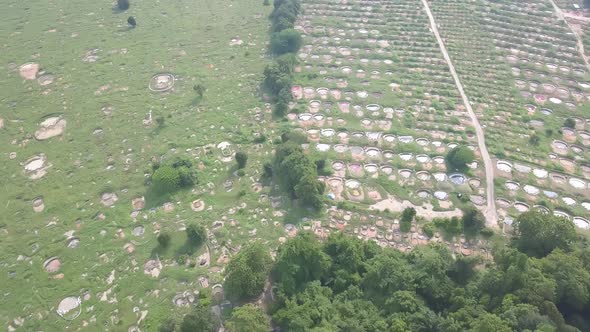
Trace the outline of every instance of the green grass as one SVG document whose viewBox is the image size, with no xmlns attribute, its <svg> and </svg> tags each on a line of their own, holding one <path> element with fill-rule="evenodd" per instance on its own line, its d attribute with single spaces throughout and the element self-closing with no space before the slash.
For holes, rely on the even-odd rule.
<svg viewBox="0 0 590 332">
<path fill-rule="evenodd" d="M 0 318 L 7 323 L 17 317 L 25 317 L 24 330 L 64 331 L 66 325 L 77 330 L 85 320 L 89 330 L 124 330 L 137 324 L 138 318 L 132 307 L 150 311 L 141 326 L 149 330 L 155 329 L 162 318 L 184 313 L 172 304 L 171 299 L 177 291 L 198 289 L 197 280 L 200 275 L 209 276 L 211 284 L 223 280 L 221 275 L 202 268 L 179 267 L 174 264 L 175 251 L 184 241 L 181 225 L 195 221 L 209 226 L 223 217 L 237 220 L 237 227 L 225 222 L 226 234 L 235 247 L 253 238 L 246 231 L 256 228 L 258 237 L 276 241 L 284 229 L 272 225 L 272 211 L 251 192 L 251 183 L 259 178 L 262 163 L 270 158 L 271 143 L 264 143 L 261 150 L 253 150 L 250 140 L 254 131 L 273 137 L 270 115 L 264 114 L 265 124 L 254 119 L 254 107 L 264 108 L 257 94 L 262 72 L 267 62 L 266 50 L 269 7 L 262 6 L 262 1 L 191 1 L 131 2 L 131 8 L 122 14 L 112 10 L 110 2 L 33 1 L 27 3 L 9 0 L 4 6 L 3 19 L 0 23 L 0 38 L 3 73 L 0 77 L 2 110 L 0 114 L 7 124 L 0 132 L 4 174 L 0 196 L 1 254 L 0 280 L 3 290 Z M 177 206 L 172 213 L 147 209 L 159 206 L 164 200 L 148 195 L 144 174 L 149 173 L 152 158 L 169 158 L 175 155 L 192 155 L 196 164 L 201 160 L 206 167 L 199 172 L 200 183 L 192 190 L 181 191 L 167 198 Z M 156 225 L 172 233 L 174 246 L 160 256 L 165 266 L 158 280 L 143 274 L 143 266 L 156 248 Z M 68 122 L 65 135 L 40 142 L 30 138 L 41 119 L 50 114 L 62 114 Z M 234 150 L 246 150 L 250 156 L 243 178 L 232 176 L 233 163 L 220 162 L 215 145 L 222 141 L 232 142 Z M 63 321 L 54 311 L 64 296 L 79 295 L 86 291 L 93 296 L 83 303 L 81 316 L 72 322 Z M 56 76 L 55 82 L 42 88 L 36 81 L 23 81 L 14 66 L 37 61 L 43 70 Z M 24 176 L 22 162 L 39 153 L 45 153 L 52 166 L 45 177 L 35 181 Z M 176 75 L 174 92 L 152 93 L 147 88 L 150 78 L 161 71 Z M 56 280 L 43 270 L 44 259 L 55 255 L 61 259 L 64 278 Z M 145 225 L 145 234 L 133 254 L 127 254 L 122 247 L 134 237 L 130 231 L 138 224 Z M 147 205 L 135 222 L 130 216 L 132 198 L 146 195 Z M 166 120 L 163 128 L 145 127 L 141 122 L 149 112 Z M 101 206 L 100 194 L 104 192 L 116 192 L 120 200 L 112 208 Z M 82 242 L 77 249 L 67 248 L 64 233 L 73 229 Z M 100 293 L 112 287 L 118 302 L 110 304 L 99 300 Z M 42 195 L 46 208 L 42 213 L 33 213 L 31 200 Z M 99 49 L 97 63 L 84 63 L 81 58 L 91 49 Z M 210 210 L 192 212 L 190 201 L 200 198 Z M 194 84 L 203 84 L 207 89 L 202 100 L 195 99 Z M 229 210 L 242 202 L 248 205 L 243 213 L 230 214 Z M 135 29 L 128 29 L 126 21 L 131 14 L 139 23 Z M 227 193 L 222 184 L 229 178 L 234 182 L 233 190 Z M 221 250 L 212 248 L 212 266 L 216 265 Z M 106 279 L 113 269 L 117 272 L 113 285 L 107 285 Z M 245 41 L 241 46 L 228 46 L 234 36 Z M 115 109 L 110 117 L 100 110 L 107 104 Z M 106 170 L 108 158 L 114 159 L 114 170 Z M 120 228 L 126 236 L 124 240 L 114 236 Z M 111 87 L 100 94 L 94 93 L 105 84 Z M 16 160 L 8 160 L 9 152 L 17 152 Z M 261 218 L 270 219 L 269 226 L 261 226 Z M 18 255 L 29 257 L 28 261 L 16 262 Z M 102 135 L 92 135 L 96 128 L 104 129 Z M 94 217 L 104 212 L 105 221 Z M 161 291 L 158 297 L 149 294 L 155 290 Z M 246 190 L 246 195 L 238 197 L 239 190 Z"/>
</svg>

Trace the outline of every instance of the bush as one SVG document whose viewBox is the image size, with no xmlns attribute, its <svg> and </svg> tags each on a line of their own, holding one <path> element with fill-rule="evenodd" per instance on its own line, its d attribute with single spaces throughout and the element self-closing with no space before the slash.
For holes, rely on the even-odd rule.
<svg viewBox="0 0 590 332">
<path fill-rule="evenodd" d="M 158 192 L 165 193 L 169 193 L 174 191 L 180 186 L 181 180 L 180 176 L 177 170 L 170 166 L 160 166 L 154 173 L 152 177 L 152 181 L 154 186 Z"/>
<path fill-rule="evenodd" d="M 271 52 L 277 55 L 281 55 L 287 53 L 296 53 L 300 48 L 302 44 L 302 38 L 299 32 L 293 29 L 286 29 L 274 34 L 271 39 Z"/>
<path fill-rule="evenodd" d="M 248 159 L 248 157 L 246 153 L 240 151 L 235 154 L 235 159 L 238 165 L 238 169 L 241 169 L 245 167 Z"/>
<path fill-rule="evenodd" d="M 187 240 L 192 246 L 197 247 L 201 246 L 204 241 L 205 241 L 207 237 L 207 233 L 205 228 L 201 225 L 200 224 L 192 223 L 187 226 L 186 231 L 187 236 Z"/>
<path fill-rule="evenodd" d="M 125 10 L 129 9 L 130 5 L 129 0 L 117 0 L 117 5 L 120 10 Z"/>
<path fill-rule="evenodd" d="M 265 162 L 263 166 L 263 176 L 268 178 L 272 177 L 273 173 L 273 167 L 271 163 L 269 162 Z"/>
<path fill-rule="evenodd" d="M 127 22 L 130 26 L 135 27 L 137 24 L 135 18 L 133 16 L 129 16 L 131 17 L 128 17 Z M 157 119 L 156 120 L 157 122 Z"/>
<path fill-rule="evenodd" d="M 158 235 L 157 240 L 160 246 L 164 248 L 167 248 L 169 245 L 171 240 L 171 236 L 167 233 L 165 232 L 163 232 Z"/>
<path fill-rule="evenodd" d="M 413 208 L 408 207 L 403 210 L 402 213 L 400 220 L 400 231 L 405 232 L 409 232 L 411 228 L 412 222 L 416 214 L 416 210 Z"/>
<path fill-rule="evenodd" d="M 432 223 L 428 223 L 424 225 L 423 225 L 422 229 L 425 235 L 431 238 L 433 237 L 436 229 L 435 225 Z"/>
<path fill-rule="evenodd" d="M 460 170 L 464 170 L 468 163 L 472 162 L 475 158 L 474 153 L 468 147 L 464 146 L 458 146 L 449 151 L 446 158 L 448 163 L 452 168 Z"/>
<path fill-rule="evenodd" d="M 574 119 L 572 118 L 567 118 L 564 123 L 564 127 L 573 128 L 575 128 L 576 123 Z"/>
</svg>

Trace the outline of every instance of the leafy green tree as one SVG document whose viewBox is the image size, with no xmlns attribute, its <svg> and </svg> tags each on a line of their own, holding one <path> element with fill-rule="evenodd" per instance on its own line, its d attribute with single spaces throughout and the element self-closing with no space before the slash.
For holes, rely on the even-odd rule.
<svg viewBox="0 0 590 332">
<path fill-rule="evenodd" d="M 475 235 L 485 227 L 485 218 L 481 211 L 476 208 L 472 206 L 463 209 L 463 216 L 462 218 L 464 230 L 468 234 Z"/>
<path fill-rule="evenodd" d="M 416 214 L 416 210 L 412 207 L 408 207 L 403 210 L 402 213 L 400 220 L 400 230 L 403 232 L 409 232 L 411 228 L 412 222 Z"/>
<path fill-rule="evenodd" d="M 211 311 L 209 307 L 198 305 L 200 306 L 195 307 L 191 313 L 185 315 L 180 326 L 180 332 L 209 332 L 216 331 L 217 325 L 214 319 L 213 319 Z"/>
<path fill-rule="evenodd" d="M 476 332 L 511 332 L 512 330 L 507 322 L 503 321 L 501 318 L 494 314 L 486 313 L 473 322 L 471 331 Z"/>
<path fill-rule="evenodd" d="M 312 233 L 306 232 L 302 232 L 279 247 L 275 267 L 275 272 L 281 289 L 285 294 L 290 295 L 305 287 L 307 283 L 322 278 L 331 266 L 330 257 L 323 252 L 321 244 L 314 238 Z"/>
<path fill-rule="evenodd" d="M 546 274 L 552 277 L 557 282 L 557 297 L 558 303 L 567 305 L 567 306 L 576 310 L 581 310 L 590 303 L 590 268 L 581 261 L 576 255 L 568 254 L 560 249 L 556 249 L 546 257 L 539 261 L 541 270 Z"/>
<path fill-rule="evenodd" d="M 326 287 L 322 287 L 318 280 L 309 283 L 302 292 L 296 293 L 291 297 L 286 299 L 283 307 L 276 311 L 273 315 L 273 320 L 279 324 L 284 331 L 296 332 L 315 331 L 337 331 L 336 327 L 332 321 L 337 317 L 337 312 L 332 303 L 332 298 L 333 294 L 330 288 Z M 318 328 L 324 328 L 320 330 Z"/>
<path fill-rule="evenodd" d="M 518 236 L 514 241 L 515 246 L 521 251 L 529 255 L 539 257 L 545 256 L 555 249 L 569 250 L 572 244 L 576 239 L 576 235 L 575 226 L 568 220 L 564 218 L 536 211 L 529 211 L 518 216 L 513 225 L 515 231 Z"/>
<path fill-rule="evenodd" d="M 230 332 L 258 332 L 256 331 L 265 332 L 270 331 L 270 322 L 261 308 L 251 304 L 246 304 L 246 305 L 235 308 L 232 312 L 231 318 L 225 324 L 226 329 Z"/>
<path fill-rule="evenodd" d="M 575 119 L 571 118 L 567 118 L 564 122 L 564 127 L 571 128 L 575 128 L 576 124 L 576 123 Z"/>
<path fill-rule="evenodd" d="M 162 166 L 156 169 L 152 177 L 152 181 L 155 188 L 158 192 L 163 193 L 169 193 L 175 191 L 180 185 L 181 180 L 178 171 L 174 168 L 170 166 Z"/>
<path fill-rule="evenodd" d="M 412 269 L 412 267 L 401 253 L 394 251 L 384 251 L 368 261 L 366 266 L 367 272 L 363 275 L 362 286 L 365 293 L 377 306 L 385 306 L 391 295 L 397 291 L 415 291 L 416 287 L 416 275 Z"/>
<path fill-rule="evenodd" d="M 157 240 L 159 244 L 162 248 L 166 248 L 169 246 L 171 239 L 171 237 L 169 233 L 165 232 L 161 232 L 157 237 Z"/>
<path fill-rule="evenodd" d="M 296 196 L 302 200 L 303 204 L 313 207 L 317 210 L 321 208 L 323 204 L 323 193 L 325 189 L 324 183 L 318 180 L 315 176 L 311 175 L 307 175 L 300 179 L 300 180 L 294 188 Z"/>
<path fill-rule="evenodd" d="M 195 223 L 191 223 L 186 227 L 186 231 L 187 239 L 188 243 L 194 247 L 200 247 L 207 238 L 207 233 L 206 229 L 202 225 Z"/>
<path fill-rule="evenodd" d="M 235 157 L 238 167 L 238 169 L 243 169 L 246 165 L 248 158 L 247 154 L 241 151 L 237 152 L 236 151 Z"/>
<path fill-rule="evenodd" d="M 470 163 L 476 158 L 472 150 L 465 146 L 460 145 L 454 148 L 448 152 L 447 157 L 447 162 L 453 169 L 464 170 L 466 169 L 468 163 Z"/>
<path fill-rule="evenodd" d="M 286 29 L 274 34 L 271 39 L 271 43 L 270 47 L 273 54 L 282 55 L 286 53 L 296 53 L 300 48 L 302 44 L 302 38 L 299 32 L 293 29 Z"/>
<path fill-rule="evenodd" d="M 226 276 L 224 286 L 225 291 L 230 298 L 238 300 L 250 299 L 259 295 L 263 290 L 267 277 L 272 265 L 272 260 L 269 253 L 269 249 L 264 246 L 259 242 L 255 242 L 244 248 L 235 256 L 230 261 L 226 269 Z"/>
</svg>

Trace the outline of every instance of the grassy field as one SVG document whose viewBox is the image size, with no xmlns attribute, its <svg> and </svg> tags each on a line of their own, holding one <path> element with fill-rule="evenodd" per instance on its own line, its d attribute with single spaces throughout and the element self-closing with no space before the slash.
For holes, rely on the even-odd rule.
<svg viewBox="0 0 590 332">
<path fill-rule="evenodd" d="M 222 280 L 222 275 L 215 266 L 223 245 L 232 250 L 255 237 L 277 240 L 284 233 L 282 223 L 275 226 L 270 203 L 252 191 L 252 184 L 258 180 L 262 162 L 270 159 L 270 144 L 252 145 L 252 133 L 263 133 L 272 138 L 272 125 L 259 96 L 258 87 L 263 69 L 267 62 L 266 50 L 269 7 L 264 7 L 259 0 L 231 1 L 177 1 L 131 2 L 131 8 L 125 12 L 117 12 L 109 2 L 21 1 L 6 0 L 0 25 L 1 64 L 0 117 L 6 121 L 0 133 L 3 174 L 0 197 L 0 283 L 2 287 L 0 319 L 7 324 L 27 330 L 61 331 L 78 329 L 123 331 L 138 325 L 144 330 L 154 330 L 160 320 L 170 316 L 181 316 L 187 309 L 176 310 L 171 300 L 177 292 L 198 289 L 198 276 L 208 276 L 211 285 Z M 166 159 L 176 155 L 187 156 L 200 164 L 199 185 L 168 198 L 175 206 L 174 212 L 166 213 L 160 208 L 163 199 L 146 196 L 146 208 L 133 220 L 131 200 L 146 195 L 145 174 L 151 173 L 151 161 L 162 156 Z M 178 266 L 174 259 L 184 242 L 183 226 L 189 222 L 198 222 L 210 227 L 218 219 L 226 223 L 215 235 L 220 248 L 211 248 L 211 269 Z M 157 228 L 173 233 L 173 246 L 160 256 L 164 267 L 159 279 L 143 274 L 144 263 L 155 254 Z M 61 115 L 68 121 L 65 134 L 45 141 L 36 141 L 32 136 L 42 119 L 50 115 Z M 250 158 L 243 177 L 234 176 L 235 162 L 223 163 L 216 145 L 223 141 L 231 142 L 233 150 L 247 150 Z M 70 323 L 55 314 L 61 298 L 91 294 L 83 303 L 81 316 Z M 55 82 L 46 86 L 19 77 L 18 66 L 29 62 L 39 63 L 42 71 L 55 75 Z M 23 162 L 40 153 L 45 154 L 51 166 L 41 179 L 31 180 L 23 172 Z M 176 76 L 174 90 L 163 93 L 149 92 L 148 83 L 153 75 L 164 72 Z M 43 261 L 52 256 L 58 256 L 62 264 L 58 273 L 50 274 L 43 269 Z M 117 193 L 119 200 L 111 207 L 102 206 L 100 198 L 103 192 Z M 67 247 L 65 233 L 69 231 L 79 238 L 80 244 L 75 250 Z M 33 213 L 32 200 L 41 196 L 46 207 L 42 213 Z M 201 198 L 207 206 L 203 212 L 192 212 L 189 203 Z M 164 126 L 142 124 L 150 112 L 153 118 L 164 117 Z M 208 88 L 200 101 L 193 90 L 195 83 Z M 82 60 L 91 50 L 100 58 L 93 64 Z M 140 224 L 145 227 L 144 235 L 136 238 L 131 231 Z M 139 23 L 135 29 L 128 28 L 126 21 L 131 14 Z M 135 243 L 135 252 L 129 255 L 123 248 L 126 243 Z M 255 120 L 255 107 L 262 108 L 263 121 Z M 229 193 L 223 185 L 228 179 L 234 183 Z M 241 45 L 229 46 L 233 38 L 243 40 Z M 110 288 L 111 292 L 104 301 L 99 297 Z M 142 311 L 148 311 L 147 317 L 138 323 Z M 107 279 L 113 270 L 115 278 L 109 285 Z M 113 111 L 108 115 L 102 110 L 109 107 Z M 53 278 L 62 272 L 63 279 Z"/>
</svg>

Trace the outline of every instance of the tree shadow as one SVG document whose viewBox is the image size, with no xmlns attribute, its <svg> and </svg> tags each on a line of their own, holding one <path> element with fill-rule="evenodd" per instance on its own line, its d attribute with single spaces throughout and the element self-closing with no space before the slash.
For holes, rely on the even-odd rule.
<svg viewBox="0 0 590 332">
<path fill-rule="evenodd" d="M 162 193 L 156 190 L 152 187 L 149 187 L 144 196 L 145 198 L 145 205 L 146 209 L 148 209 L 158 207 L 164 204 L 165 203 L 170 201 L 171 197 L 171 195 Z"/>
</svg>

